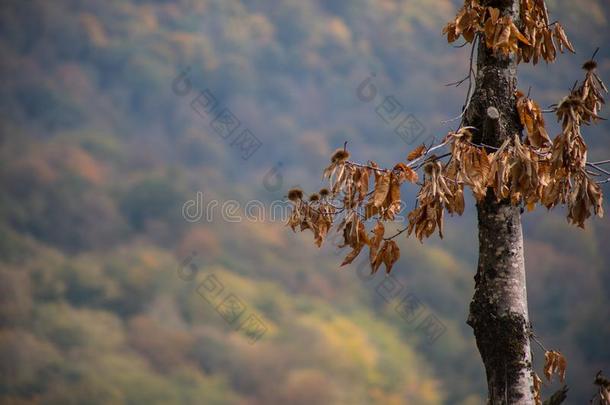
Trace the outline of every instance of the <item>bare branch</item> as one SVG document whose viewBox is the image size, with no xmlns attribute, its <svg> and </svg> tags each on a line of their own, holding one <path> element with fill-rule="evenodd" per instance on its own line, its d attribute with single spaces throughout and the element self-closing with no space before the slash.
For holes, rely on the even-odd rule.
<svg viewBox="0 0 610 405">
<path fill-rule="evenodd" d="M 463 121 L 463 117 L 470 104 L 472 96 L 473 91 L 474 83 L 473 79 L 475 75 L 475 72 L 473 67 L 474 53 L 478 39 L 480 41 L 478 33 L 473 40 L 471 45 L 471 49 L 469 61 L 469 71 L 468 76 L 460 81 L 456 82 L 456 87 L 460 85 L 461 83 L 467 79 L 469 83 L 465 104 L 463 105 L 462 112 L 457 116 L 448 120 L 441 121 L 442 125 L 456 120 L 462 118 L 460 125 L 461 128 Z"/>
</svg>

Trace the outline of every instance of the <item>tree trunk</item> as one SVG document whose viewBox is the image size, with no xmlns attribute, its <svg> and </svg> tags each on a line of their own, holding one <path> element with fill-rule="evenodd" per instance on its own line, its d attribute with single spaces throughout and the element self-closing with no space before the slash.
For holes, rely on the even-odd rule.
<svg viewBox="0 0 610 405">
<path fill-rule="evenodd" d="M 511 205 L 510 201 L 498 201 L 489 189 L 487 197 L 477 204 L 479 233 L 479 259 L 475 282 L 475 293 L 471 303 L 468 324 L 473 328 L 478 348 L 485 366 L 490 404 L 533 404 L 533 383 L 529 334 L 529 327 L 520 208 Z M 465 114 L 465 124 L 476 127 L 474 142 L 498 147 L 508 137 L 522 133 L 515 105 L 516 77 L 516 62 L 513 56 L 494 55 L 483 42 L 478 45 L 477 68 L 475 90 Z M 480 3 L 501 9 L 502 14 L 511 14 L 514 20 L 518 21 L 518 0 L 491 0 Z"/>
</svg>

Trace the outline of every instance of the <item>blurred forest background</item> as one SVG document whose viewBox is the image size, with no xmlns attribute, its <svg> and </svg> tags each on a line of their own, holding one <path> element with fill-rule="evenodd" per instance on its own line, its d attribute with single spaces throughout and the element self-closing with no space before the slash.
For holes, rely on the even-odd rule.
<svg viewBox="0 0 610 405">
<path fill-rule="evenodd" d="M 467 89 L 444 86 L 467 75 L 469 49 L 449 46 L 440 31 L 460 6 L 456 1 L 392 0 L 130 0 L 3 0 L 0 11 L 0 404 L 170 404 L 484 404 L 485 377 L 471 330 L 465 323 L 472 293 L 478 243 L 472 203 L 463 217 L 448 219 L 446 240 L 433 239 L 425 244 L 401 237 L 402 256 L 392 275 L 444 324 L 445 333 L 432 343 L 378 293 L 383 274 L 367 282 L 356 274 L 356 266 L 341 268 L 334 247 L 314 248 L 309 234 L 293 234 L 279 221 L 227 223 L 217 215 L 210 221 L 187 222 L 181 215 L 183 204 L 202 190 L 205 201 L 279 200 L 293 184 L 315 191 L 331 151 L 347 142 L 356 160 L 372 159 L 384 166 L 400 160 L 417 144 L 408 145 L 375 112 L 383 97 L 392 95 L 425 126 L 425 137 L 441 137 L 458 122 L 440 123 L 459 113 Z M 587 403 L 593 393 L 592 378 L 600 368 L 610 373 L 610 220 L 594 219 L 584 231 L 568 226 L 562 208 L 550 213 L 541 209 L 524 215 L 530 313 L 534 328 L 547 347 L 561 350 L 568 358 L 569 403 Z M 520 66 L 520 86 L 543 106 L 557 102 L 582 75 L 580 66 L 599 45 L 599 74 L 610 83 L 610 9 L 607 0 L 547 0 L 552 20 L 560 19 L 579 54 L 560 56 L 554 65 Z M 208 120 L 191 110 L 190 100 L 207 87 L 263 144 L 249 160 L 212 130 Z M 211 273 L 265 323 L 266 333 L 253 344 L 196 292 L 199 283 Z M 592 160 L 610 157 L 610 125 L 606 122 L 585 132 Z M 368 104 L 357 97 L 357 87 L 373 73 L 378 96 Z M 173 79 L 190 66 L 191 95 L 181 96 L 172 91 Z M 197 278 L 188 282 L 178 276 L 177 268 L 197 251 Z M 264 178 L 280 162 L 281 187 L 270 187 Z M 537 369 L 541 370 L 541 350 L 534 345 Z M 545 397 L 559 387 L 556 383 L 544 387 Z M 557 134 L 554 118 L 549 115 L 550 133 Z"/>
</svg>

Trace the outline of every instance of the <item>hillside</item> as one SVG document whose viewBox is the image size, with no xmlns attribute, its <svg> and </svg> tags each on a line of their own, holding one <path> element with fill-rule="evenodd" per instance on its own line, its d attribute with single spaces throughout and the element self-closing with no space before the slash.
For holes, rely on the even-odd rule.
<svg viewBox="0 0 610 405">
<path fill-rule="evenodd" d="M 7 0 L 0 9 L 0 404 L 58 403 L 353 404 L 482 404 L 485 379 L 470 327 L 465 324 L 476 265 L 477 237 L 472 207 L 462 217 L 448 219 L 446 239 L 421 243 L 401 238 L 402 256 L 389 283 L 382 273 L 370 279 L 357 265 L 342 268 L 334 247 L 314 248 L 308 235 L 292 234 L 272 207 L 294 185 L 316 190 L 331 151 L 348 141 L 353 155 L 385 164 L 402 158 L 416 143 L 442 137 L 457 122 L 441 123 L 459 113 L 467 89 L 444 86 L 467 75 L 469 49 L 449 46 L 439 32 L 458 8 L 455 1 L 337 0 L 251 0 L 150 0 L 29 1 Z M 592 220 L 585 231 L 568 227 L 561 208 L 549 214 L 541 210 L 524 215 L 530 313 L 535 330 L 549 348 L 559 348 L 569 360 L 570 403 L 588 402 L 593 392 L 592 378 L 600 368 L 610 373 L 610 253 L 605 243 L 610 236 L 609 219 Z M 545 106 L 558 101 L 581 75 L 580 64 L 609 39 L 610 9 L 605 0 L 548 1 L 553 18 L 562 21 L 579 54 L 560 55 L 556 64 L 521 68 L 522 87 Z M 247 129 L 261 144 L 253 151 L 220 130 L 198 103 L 203 91 L 240 123 L 235 134 Z M 380 100 L 392 95 L 422 127 L 404 139 L 395 133 L 396 122 L 387 123 L 375 112 Z M 592 158 L 610 157 L 610 124 L 606 121 L 585 133 Z M 183 216 L 183 204 L 196 200 L 199 191 L 210 212 L 195 219 Z M 610 48 L 598 52 L 600 75 L 610 82 Z M 260 200 L 266 217 L 253 219 L 245 204 Z M 378 92 L 372 101 L 361 95 L 366 79 Z M 422 319 L 435 319 L 438 334 L 422 326 Z M 419 312 L 405 312 L 405 299 L 415 300 Z M 239 205 L 229 220 L 223 206 Z M 257 331 L 249 330 L 246 319 L 259 320 Z M 226 308 L 236 301 L 239 317 Z M 545 388 L 545 396 L 559 387 L 556 383 Z"/>
</svg>

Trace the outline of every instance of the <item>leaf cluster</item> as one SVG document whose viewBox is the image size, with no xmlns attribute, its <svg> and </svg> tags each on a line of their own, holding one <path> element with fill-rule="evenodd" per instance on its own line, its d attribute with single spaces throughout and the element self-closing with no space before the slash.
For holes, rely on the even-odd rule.
<svg viewBox="0 0 610 405">
<path fill-rule="evenodd" d="M 585 220 L 593 214 L 603 217 L 603 196 L 600 186 L 592 177 L 601 174 L 590 170 L 587 161 L 587 148 L 581 133 L 581 127 L 599 120 L 598 112 L 604 102 L 602 95 L 608 90 L 595 72 L 595 62 L 589 61 L 584 66 L 586 72 L 584 80 L 556 105 L 554 110 L 562 127 L 561 133 L 552 140 L 546 131 L 542 108 L 521 92 L 517 92 L 515 108 L 527 136 L 523 142 L 517 132 L 497 147 L 473 143 L 473 134 L 479 129 L 472 127 L 462 127 L 447 134 L 439 145 L 433 146 L 420 145 L 390 169 L 382 168 L 373 161 L 363 164 L 352 162 L 347 148 L 339 149 L 332 155 L 330 165 L 324 170 L 323 177 L 329 181 L 329 187 L 305 199 L 301 190 L 291 190 L 288 195 L 294 207 L 287 224 L 295 231 L 312 230 L 316 246 L 320 247 L 333 226 L 342 237 L 340 248 L 352 248 L 341 265 L 352 263 L 365 247 L 369 247 L 369 260 L 373 274 L 384 264 L 388 274 L 400 256 L 399 248 L 393 239 L 402 233 L 413 234 L 421 241 L 437 232 L 442 239 L 444 212 L 460 215 L 464 212 L 464 186 L 469 187 L 478 202 L 490 196 L 498 201 L 507 200 L 516 206 L 522 205 L 531 211 L 539 204 L 551 209 L 559 205 L 568 205 L 568 222 L 584 228 Z M 394 221 L 402 208 L 401 187 L 405 183 L 418 184 L 417 206 L 408 214 L 408 225 L 392 236 L 386 237 L 383 222 Z M 367 231 L 365 222 L 372 219 L 377 223 L 371 231 Z M 448 153 L 437 157 L 433 152 L 442 148 L 448 149 Z M 422 177 L 418 173 L 419 168 L 424 172 Z"/>
<path fill-rule="evenodd" d="M 461 37 L 468 43 L 473 42 L 478 33 L 483 36 L 487 47 L 497 53 L 505 55 L 516 54 L 519 61 L 538 63 L 540 59 L 550 62 L 555 60 L 558 48 L 562 54 L 565 48 L 574 53 L 573 47 L 561 25 L 557 22 L 549 24 L 548 12 L 543 0 L 520 0 L 519 24 L 515 22 L 510 14 L 502 15 L 498 8 L 484 6 L 477 0 L 466 0 L 453 21 L 449 22 L 443 29 L 443 34 L 447 36 L 447 40 L 450 44 Z"/>
</svg>

